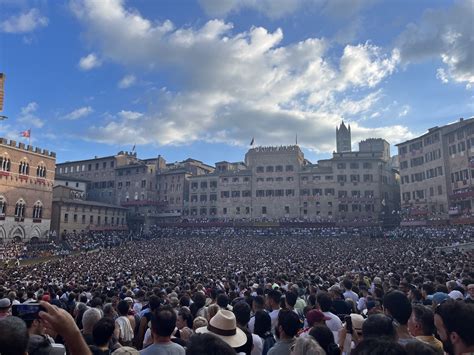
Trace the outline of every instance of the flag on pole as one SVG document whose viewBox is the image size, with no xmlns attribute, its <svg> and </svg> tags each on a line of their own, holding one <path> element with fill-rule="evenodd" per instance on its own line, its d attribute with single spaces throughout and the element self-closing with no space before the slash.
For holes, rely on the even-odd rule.
<svg viewBox="0 0 474 355">
<path fill-rule="evenodd" d="M 30 138 L 31 134 L 31 129 L 27 129 L 29 130 L 22 131 L 20 132 L 20 136 L 26 138 Z"/>
<path fill-rule="evenodd" d="M 252 137 L 252 139 L 250 143 L 250 146 L 253 146 L 254 144 L 254 137 Z"/>
<path fill-rule="evenodd" d="M 295 137 L 296 145 L 298 145 L 298 141 L 297 132 L 296 134 L 296 139 Z"/>
<path fill-rule="evenodd" d="M 136 144 L 134 144 L 134 146 L 132 148 L 132 152 L 134 152 L 136 147 Z"/>
</svg>

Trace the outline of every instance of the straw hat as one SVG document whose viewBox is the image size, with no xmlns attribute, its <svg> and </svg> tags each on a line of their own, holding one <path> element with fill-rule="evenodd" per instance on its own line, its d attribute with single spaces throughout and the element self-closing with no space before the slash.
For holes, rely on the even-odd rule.
<svg viewBox="0 0 474 355">
<path fill-rule="evenodd" d="M 196 333 L 210 333 L 220 338 L 228 344 L 233 348 L 239 347 L 243 345 L 247 342 L 247 336 L 242 330 L 237 327 L 235 315 L 231 311 L 223 310 L 219 310 L 216 314 L 210 321 L 207 327 L 203 327 L 196 329 Z"/>
</svg>

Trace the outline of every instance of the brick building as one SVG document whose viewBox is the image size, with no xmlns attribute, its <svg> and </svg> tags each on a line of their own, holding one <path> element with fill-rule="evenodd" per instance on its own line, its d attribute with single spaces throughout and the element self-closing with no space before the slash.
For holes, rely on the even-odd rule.
<svg viewBox="0 0 474 355">
<path fill-rule="evenodd" d="M 55 176 L 55 163 L 56 157 L 55 153 L 11 140 L 0 138 L 0 242 L 15 240 L 28 240 L 32 238 L 45 238 L 50 230 L 51 210 L 53 185 Z"/>
</svg>

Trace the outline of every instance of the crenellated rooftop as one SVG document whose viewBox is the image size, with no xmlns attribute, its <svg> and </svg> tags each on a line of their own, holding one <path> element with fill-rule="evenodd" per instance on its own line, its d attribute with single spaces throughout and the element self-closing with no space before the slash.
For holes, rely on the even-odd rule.
<svg viewBox="0 0 474 355">
<path fill-rule="evenodd" d="M 42 149 L 38 147 L 34 147 L 31 145 L 25 145 L 27 144 L 21 142 L 17 142 L 14 140 L 9 140 L 5 138 L 0 138 L 0 146 L 4 146 L 12 148 L 18 149 L 37 154 L 42 155 L 46 157 L 52 158 L 56 158 L 56 153 L 54 152 L 50 152 L 46 149 Z"/>
</svg>

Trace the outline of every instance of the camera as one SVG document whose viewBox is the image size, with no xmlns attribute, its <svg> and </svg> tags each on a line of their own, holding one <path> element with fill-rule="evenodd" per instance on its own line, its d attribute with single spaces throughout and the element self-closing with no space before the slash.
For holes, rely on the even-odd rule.
<svg viewBox="0 0 474 355">
<path fill-rule="evenodd" d="M 39 318 L 38 314 L 39 314 L 40 311 L 46 311 L 46 309 L 38 303 L 23 303 L 25 304 L 12 305 L 12 315 L 20 318 L 24 320 L 34 320 Z"/>
</svg>

